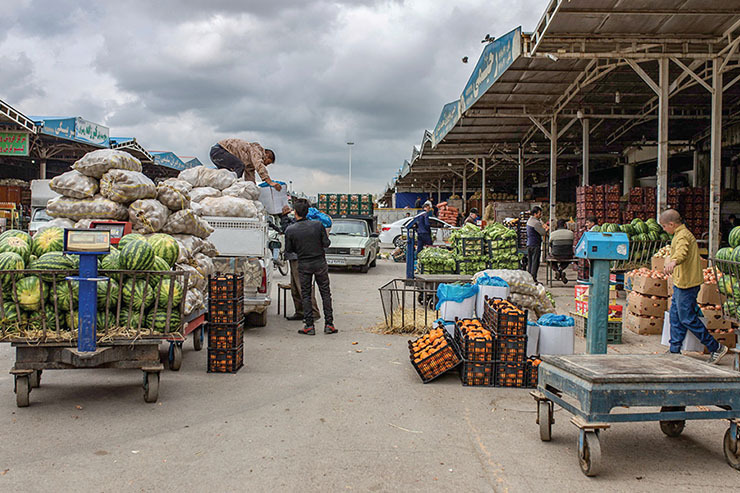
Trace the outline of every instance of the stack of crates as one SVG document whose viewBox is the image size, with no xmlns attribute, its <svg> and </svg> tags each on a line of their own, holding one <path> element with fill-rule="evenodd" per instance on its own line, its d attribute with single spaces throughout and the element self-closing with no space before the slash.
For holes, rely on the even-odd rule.
<svg viewBox="0 0 740 493">
<path fill-rule="evenodd" d="M 373 215 L 373 202 L 372 195 L 368 194 L 318 194 L 317 209 L 331 216 L 338 215 Z"/>
<path fill-rule="evenodd" d="M 236 373 L 244 364 L 243 334 L 244 328 L 244 275 L 218 273 L 209 277 L 208 349 L 208 373 Z"/>
<path fill-rule="evenodd" d="M 463 386 L 494 386 L 495 355 L 494 348 L 494 340 L 491 334 L 478 319 L 462 319 L 456 321 L 454 332 L 454 340 L 459 350 L 462 360 L 460 375 Z"/>
<path fill-rule="evenodd" d="M 493 333 L 494 340 L 493 344 L 495 355 L 495 374 L 494 385 L 501 387 L 528 387 L 529 377 L 527 369 L 527 312 L 519 308 L 508 300 L 495 299 L 487 299 L 484 308 L 484 326 Z"/>
</svg>

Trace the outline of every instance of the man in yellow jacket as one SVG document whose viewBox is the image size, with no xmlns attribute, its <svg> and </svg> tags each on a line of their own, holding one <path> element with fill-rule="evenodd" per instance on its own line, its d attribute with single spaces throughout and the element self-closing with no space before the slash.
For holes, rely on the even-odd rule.
<svg viewBox="0 0 740 493">
<path fill-rule="evenodd" d="M 673 276 L 674 289 L 670 311 L 670 353 L 679 353 L 688 330 L 692 332 L 711 353 L 707 363 L 712 364 L 717 364 L 721 358 L 727 354 L 728 348 L 715 340 L 700 320 L 698 315 L 699 309 L 696 301 L 698 292 L 703 281 L 703 277 L 697 243 L 695 237 L 685 226 L 680 215 L 676 210 L 669 209 L 661 214 L 659 221 L 667 233 L 673 235 L 671 246 L 671 254 L 665 263 L 665 273 Z"/>
</svg>

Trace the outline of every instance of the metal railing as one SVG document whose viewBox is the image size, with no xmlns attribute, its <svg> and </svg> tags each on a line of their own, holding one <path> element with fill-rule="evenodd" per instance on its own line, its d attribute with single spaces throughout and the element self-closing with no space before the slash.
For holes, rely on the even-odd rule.
<svg viewBox="0 0 740 493">
<path fill-rule="evenodd" d="M 423 281 L 407 279 L 394 279 L 379 288 L 380 296 L 385 319 L 386 328 L 389 332 L 406 333 L 419 332 L 433 327 L 434 321 L 439 318 L 436 308 L 436 289 L 431 288 Z"/>
<path fill-rule="evenodd" d="M 652 256 L 662 248 L 671 242 L 657 239 L 657 241 L 648 241 L 642 242 L 634 241 L 630 241 L 629 246 L 629 252 L 628 259 L 612 262 L 611 272 L 622 272 L 648 266 L 650 265 Z"/>
<path fill-rule="evenodd" d="M 715 277 L 717 281 L 717 285 L 721 301 L 722 313 L 724 318 L 730 320 L 736 324 L 740 324 L 740 317 L 738 313 L 738 305 L 740 301 L 740 262 L 709 257 L 709 261 Z"/>
</svg>

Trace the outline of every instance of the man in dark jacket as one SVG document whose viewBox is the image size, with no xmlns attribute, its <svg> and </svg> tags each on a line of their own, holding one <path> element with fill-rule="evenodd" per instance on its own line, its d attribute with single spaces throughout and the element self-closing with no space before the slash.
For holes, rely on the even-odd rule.
<svg viewBox="0 0 740 493">
<path fill-rule="evenodd" d="M 542 216 L 542 210 L 539 206 L 535 206 L 531 211 L 531 215 L 526 224 L 527 237 L 528 269 L 535 282 L 537 282 L 537 275 L 540 263 L 542 239 L 545 234 L 545 230 L 540 219 Z"/>
<path fill-rule="evenodd" d="M 301 292 L 303 300 L 304 328 L 298 332 L 304 335 L 315 335 L 314 321 L 311 300 L 311 292 L 314 276 L 321 296 L 325 320 L 325 334 L 333 334 L 338 332 L 333 323 L 333 314 L 328 267 L 325 256 L 325 249 L 329 247 L 331 243 L 325 228 L 319 221 L 306 220 L 310 204 L 304 199 L 295 200 L 294 210 L 297 222 L 286 229 L 286 253 L 296 253 L 298 260 L 298 268 L 301 284 Z"/>
<path fill-rule="evenodd" d="M 432 203 L 428 201 L 423 204 L 423 211 L 414 218 L 409 224 L 408 228 L 417 227 L 418 244 L 417 242 L 417 253 L 421 252 L 424 247 L 433 244 L 432 234 L 429 216 L 432 210 Z"/>
<path fill-rule="evenodd" d="M 294 253 L 286 253 L 285 258 L 289 261 L 290 273 L 290 281 L 291 295 L 294 303 L 295 313 L 291 316 L 287 317 L 288 320 L 303 320 L 304 316 L 303 305 L 297 255 Z M 288 227 L 297 221 L 289 215 L 292 211 L 290 207 L 286 205 L 283 209 L 280 218 L 280 225 L 281 233 L 285 234 Z M 313 317 L 314 323 L 320 319 L 320 314 L 315 295 L 315 291 L 312 285 L 311 302 L 312 300 Z"/>
</svg>

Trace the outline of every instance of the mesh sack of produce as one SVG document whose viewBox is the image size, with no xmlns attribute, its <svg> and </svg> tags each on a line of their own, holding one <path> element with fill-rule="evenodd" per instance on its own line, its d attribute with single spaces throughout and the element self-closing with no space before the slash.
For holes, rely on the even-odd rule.
<svg viewBox="0 0 740 493">
<path fill-rule="evenodd" d="M 50 227 L 56 227 L 64 229 L 69 229 L 77 227 L 75 222 L 69 219 L 65 218 L 57 218 L 52 220 L 45 223 L 38 228 L 37 232 L 39 232 Z"/>
<path fill-rule="evenodd" d="M 100 149 L 87 154 L 73 164 L 72 168 L 87 176 L 89 176 L 100 179 L 108 170 L 117 169 L 141 172 L 142 168 L 140 161 L 127 152 L 109 149 Z"/>
<path fill-rule="evenodd" d="M 544 296 L 545 290 L 543 286 L 536 285 L 531 275 L 526 271 L 511 269 L 489 269 L 475 274 L 474 281 L 479 277 L 486 274 L 491 277 L 499 277 L 508 283 L 512 293 L 517 293 L 540 297 Z"/>
<path fill-rule="evenodd" d="M 191 202 L 199 203 L 204 199 L 210 197 L 220 197 L 222 194 L 222 192 L 212 187 L 205 186 L 207 187 L 197 187 L 192 189 L 189 193 L 190 198 Z"/>
<path fill-rule="evenodd" d="M 83 174 L 76 170 L 72 170 L 51 179 L 49 186 L 53 191 L 67 197 L 78 198 L 92 198 L 98 191 L 99 187 L 98 180 L 92 177 Z"/>
<path fill-rule="evenodd" d="M 239 179 L 231 186 L 223 190 L 223 195 L 227 195 L 241 198 L 249 200 L 258 200 L 260 194 L 259 187 L 253 182 Z"/>
<path fill-rule="evenodd" d="M 161 230 L 166 222 L 169 215 L 169 209 L 163 204 L 157 200 L 153 199 L 144 199 L 133 202 L 129 207 L 129 220 L 131 221 L 133 230 L 140 233 L 155 233 Z"/>
<path fill-rule="evenodd" d="M 47 213 L 53 217 L 62 217 L 75 220 L 86 219 L 103 219 L 128 220 L 128 209 L 121 204 L 108 199 L 99 194 L 91 198 L 81 199 L 76 199 L 62 196 L 49 200 L 47 206 Z"/>
<path fill-rule="evenodd" d="M 180 271 L 189 272 L 188 281 L 188 289 L 194 288 L 203 291 L 205 291 L 207 287 L 207 281 L 205 277 L 201 274 L 197 268 L 191 265 L 187 264 L 175 264 L 175 270 Z"/>
<path fill-rule="evenodd" d="M 253 200 L 248 200 L 232 196 L 223 196 L 221 197 L 208 197 L 200 201 L 200 205 L 203 209 L 203 215 L 221 217 L 240 217 L 251 218 L 256 217 L 257 213 Z"/>
<path fill-rule="evenodd" d="M 171 234 L 187 234 L 197 236 L 201 238 L 207 238 L 214 230 L 206 221 L 195 215 L 191 209 L 185 209 L 180 211 L 175 212 L 168 217 L 167 221 L 162 229 L 163 232 Z"/>
<path fill-rule="evenodd" d="M 100 193 L 105 197 L 116 202 L 127 204 L 140 199 L 154 199 L 157 195 L 156 187 L 152 181 L 141 172 L 114 169 L 105 173 L 100 181 Z"/>
<path fill-rule="evenodd" d="M 175 178 L 170 178 L 165 180 L 157 185 L 157 200 L 173 211 L 190 208 L 190 192 L 193 186 L 186 181 Z"/>
<path fill-rule="evenodd" d="M 203 276 L 207 278 L 215 272 L 214 264 L 210 257 L 202 253 L 194 254 L 194 260 L 197 265 L 196 267 Z"/>
<path fill-rule="evenodd" d="M 219 252 L 216 246 L 208 239 L 204 239 L 201 251 L 203 254 L 209 257 L 215 257 L 219 255 Z"/>
<path fill-rule="evenodd" d="M 201 252 L 203 248 L 204 239 L 192 235 L 182 234 L 173 234 L 172 237 L 178 242 L 180 249 L 180 256 L 189 259 L 193 257 L 196 254 Z M 179 259 L 177 263 L 182 263 Z"/>
<path fill-rule="evenodd" d="M 191 202 L 190 205 L 191 210 L 193 210 L 193 213 L 199 216 L 203 216 L 204 214 L 205 209 L 200 203 L 196 202 Z"/>
<path fill-rule="evenodd" d="M 89 229 L 91 225 L 92 222 L 96 220 L 92 219 L 89 219 L 85 218 L 86 219 L 81 219 L 74 223 L 74 228 L 81 229 Z"/>
<path fill-rule="evenodd" d="M 244 274 L 244 292 L 245 296 L 250 296 L 257 292 L 262 284 L 263 269 L 259 259 L 243 257 L 234 258 L 218 257 L 213 259 L 215 269 L 218 272 Z"/>
<path fill-rule="evenodd" d="M 194 289 L 189 289 L 185 296 L 185 300 L 184 311 L 187 316 L 194 312 L 205 309 L 204 295 L 200 290 Z"/>
<path fill-rule="evenodd" d="M 219 169 L 207 168 L 199 166 L 182 171 L 177 178 L 187 181 L 195 187 L 212 187 L 219 190 L 223 190 L 231 186 L 238 179 L 234 172 L 224 169 Z"/>
</svg>

